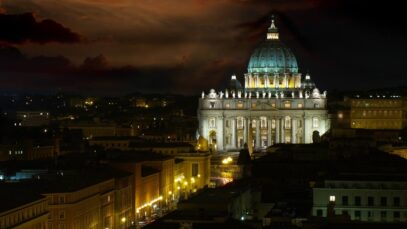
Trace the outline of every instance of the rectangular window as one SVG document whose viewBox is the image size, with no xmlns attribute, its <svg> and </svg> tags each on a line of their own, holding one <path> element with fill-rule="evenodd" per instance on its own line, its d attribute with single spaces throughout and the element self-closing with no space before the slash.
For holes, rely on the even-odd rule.
<svg viewBox="0 0 407 229">
<path fill-rule="evenodd" d="M 251 106 L 251 108 L 256 108 L 256 103 L 252 103 Z"/>
<path fill-rule="evenodd" d="M 230 120 L 226 120 L 225 123 L 225 125 L 228 129 L 230 126 Z"/>
<path fill-rule="evenodd" d="M 381 220 L 384 220 L 382 221 L 386 220 L 387 216 L 387 212 L 385 211 L 381 211 L 380 214 Z"/>
<path fill-rule="evenodd" d="M 323 210 L 322 209 L 318 209 L 317 212 L 317 216 L 322 217 L 323 215 Z"/>
<path fill-rule="evenodd" d="M 244 125 L 243 118 L 238 118 L 237 121 L 237 129 L 243 129 Z"/>
<path fill-rule="evenodd" d="M 386 197 L 382 197 L 381 196 L 380 201 L 381 206 L 387 206 L 387 198 Z"/>
<path fill-rule="evenodd" d="M 274 118 L 271 123 L 272 129 L 276 129 L 276 121 Z"/>
<path fill-rule="evenodd" d="M 291 102 L 287 101 L 285 102 L 284 103 L 284 108 L 291 108 Z"/>
<path fill-rule="evenodd" d="M 199 173 L 197 172 L 199 171 L 198 168 L 199 168 L 198 163 L 193 163 L 192 166 L 192 172 L 191 170 L 192 174 L 192 177 L 197 177 Z"/>
<path fill-rule="evenodd" d="M 357 210 L 354 212 L 354 215 L 356 220 L 360 220 L 361 218 L 361 211 Z"/>
<path fill-rule="evenodd" d="M 303 104 L 301 103 L 300 103 L 296 106 L 299 108 L 303 108 Z"/>
<path fill-rule="evenodd" d="M 400 205 L 400 197 L 394 197 L 393 200 L 393 205 L 399 207 Z"/>
<path fill-rule="evenodd" d="M 342 205 L 344 206 L 348 206 L 348 196 L 342 196 Z"/>
<path fill-rule="evenodd" d="M 64 204 L 65 202 L 65 197 L 64 196 L 60 196 L 59 198 L 59 202 L 60 204 Z"/>
<path fill-rule="evenodd" d="M 242 109 L 243 107 L 243 102 L 241 102 L 239 101 L 237 105 L 237 108 Z"/>
<path fill-rule="evenodd" d="M 395 221 L 399 221 L 400 219 L 400 212 L 398 211 L 394 211 L 393 213 L 393 217 Z"/>
<path fill-rule="evenodd" d="M 230 108 L 230 104 L 228 103 L 226 103 L 225 106 L 226 108 Z"/>
<path fill-rule="evenodd" d="M 367 205 L 370 206 L 374 206 L 374 197 L 370 196 L 368 196 L 368 201 Z"/>
<path fill-rule="evenodd" d="M 361 197 L 359 196 L 355 196 L 355 206 L 361 206 Z"/>
</svg>

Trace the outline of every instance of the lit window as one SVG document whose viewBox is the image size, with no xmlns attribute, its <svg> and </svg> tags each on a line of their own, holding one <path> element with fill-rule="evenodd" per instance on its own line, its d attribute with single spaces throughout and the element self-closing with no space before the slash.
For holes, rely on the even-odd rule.
<svg viewBox="0 0 407 229">
<path fill-rule="evenodd" d="M 303 104 L 301 103 L 300 103 L 296 106 L 299 108 L 303 108 Z"/>
<path fill-rule="evenodd" d="M 338 113 L 338 118 L 341 119 L 343 118 L 343 113 L 341 112 Z"/>
<path fill-rule="evenodd" d="M 230 108 L 230 104 L 228 103 L 226 103 L 225 106 L 226 108 Z"/>
<path fill-rule="evenodd" d="M 251 106 L 252 108 L 256 108 L 256 103 L 252 103 Z"/>
<path fill-rule="evenodd" d="M 252 123 L 252 128 L 256 128 L 257 122 L 256 120 L 252 120 L 252 121 L 251 125 Z"/>
<path fill-rule="evenodd" d="M 240 117 L 238 118 L 237 119 L 237 129 L 243 129 L 244 125 L 243 119 L 244 118 Z"/>
<path fill-rule="evenodd" d="M 237 108 L 241 108 L 239 109 L 243 108 L 243 102 L 241 101 L 239 101 L 237 105 Z"/>
<path fill-rule="evenodd" d="M 319 119 L 316 117 L 315 116 L 312 120 L 312 124 L 313 128 L 318 128 L 319 126 Z"/>
<path fill-rule="evenodd" d="M 330 196 L 329 197 L 329 201 L 331 202 L 335 202 L 336 198 L 336 197 L 332 195 Z"/>
<path fill-rule="evenodd" d="M 272 129 L 275 129 L 276 127 L 276 121 L 274 118 L 271 123 Z"/>
<path fill-rule="evenodd" d="M 291 102 L 287 101 L 284 103 L 284 108 L 291 108 Z"/>
</svg>

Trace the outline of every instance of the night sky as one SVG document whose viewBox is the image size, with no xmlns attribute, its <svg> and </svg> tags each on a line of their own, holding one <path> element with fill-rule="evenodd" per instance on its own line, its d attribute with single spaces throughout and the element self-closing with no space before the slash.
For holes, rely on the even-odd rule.
<svg viewBox="0 0 407 229">
<path fill-rule="evenodd" d="M 242 80 L 252 50 L 266 35 L 271 13 L 276 14 L 281 40 L 293 50 L 299 63 L 301 72 L 310 74 L 322 90 L 346 90 L 407 85 L 407 75 L 404 68 L 407 64 L 407 34 L 403 1 L 330 0 L 164 0 L 0 0 L 0 91 L 7 92 L 53 93 L 60 90 L 69 92 L 104 95 L 118 95 L 137 91 L 188 94 L 198 94 L 203 90 L 222 88 L 234 73 Z"/>
</svg>

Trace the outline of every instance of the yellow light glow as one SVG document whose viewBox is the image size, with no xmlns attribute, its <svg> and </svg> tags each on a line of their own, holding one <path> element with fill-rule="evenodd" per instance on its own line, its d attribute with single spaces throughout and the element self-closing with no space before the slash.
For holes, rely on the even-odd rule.
<svg viewBox="0 0 407 229">
<path fill-rule="evenodd" d="M 155 203 L 162 200 L 164 198 L 161 196 L 158 197 L 149 202 L 144 204 L 136 209 L 137 214 L 141 209 L 151 206 Z"/>
<path fill-rule="evenodd" d="M 199 178 L 202 176 L 199 174 L 196 176 Z"/>
<path fill-rule="evenodd" d="M 188 185 L 188 182 L 187 181 L 183 181 L 185 182 L 182 184 L 187 185 Z"/>
<path fill-rule="evenodd" d="M 228 164 L 232 162 L 233 160 L 230 156 L 222 160 L 222 164 Z"/>
<path fill-rule="evenodd" d="M 180 186 L 178 186 L 177 189 L 180 190 Z"/>
<path fill-rule="evenodd" d="M 171 195 L 172 193 L 172 191 L 169 191 L 168 194 Z"/>
<path fill-rule="evenodd" d="M 122 217 L 121 220 L 122 223 L 125 223 L 126 222 L 126 218 L 124 217 Z"/>
</svg>

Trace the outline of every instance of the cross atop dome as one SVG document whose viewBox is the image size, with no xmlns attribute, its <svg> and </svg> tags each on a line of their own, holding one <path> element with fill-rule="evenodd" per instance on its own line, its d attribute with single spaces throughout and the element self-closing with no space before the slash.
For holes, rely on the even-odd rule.
<svg viewBox="0 0 407 229">
<path fill-rule="evenodd" d="M 279 38 L 278 28 L 277 28 L 275 24 L 274 15 L 272 15 L 271 20 L 271 24 L 269 28 L 268 27 L 267 39 L 272 40 L 278 40 Z"/>
</svg>

